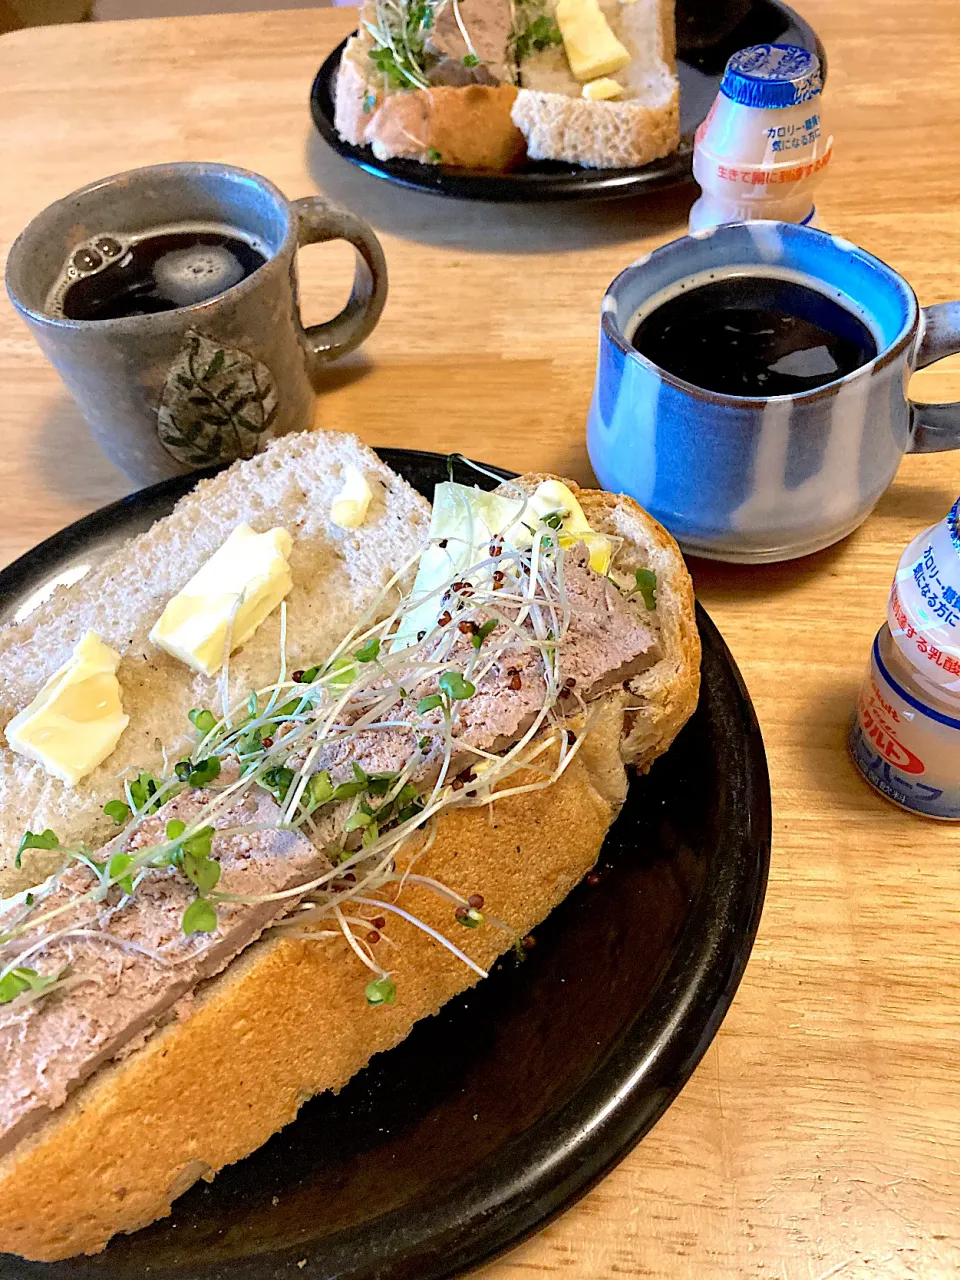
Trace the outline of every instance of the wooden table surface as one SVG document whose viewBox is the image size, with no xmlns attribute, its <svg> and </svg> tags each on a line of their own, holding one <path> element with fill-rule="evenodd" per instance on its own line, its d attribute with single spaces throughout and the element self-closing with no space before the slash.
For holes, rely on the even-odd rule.
<svg viewBox="0 0 960 1280">
<path fill-rule="evenodd" d="M 601 1185 L 548 1229 L 489 1268 L 490 1276 L 763 1278 L 809 1280 L 955 1276 L 960 1268 L 960 1105 L 960 829 L 904 815 L 860 783 L 844 755 L 844 731 L 898 555 L 913 534 L 943 516 L 960 488 L 960 454 L 908 458 L 867 524 L 842 545 L 798 563 L 755 569 L 692 563 L 699 595 L 732 647 L 755 702 L 767 747 L 775 804 L 771 879 L 757 945 L 732 1009 L 695 1075 L 655 1130 Z M 683 232 L 691 190 L 603 206 L 516 207 L 460 204 L 398 190 L 358 171 L 329 152 L 312 131 L 306 103 L 315 68 L 355 21 L 353 10 L 318 10 L 35 29 L 0 37 L 0 253 L 43 205 L 96 177 L 138 165 L 181 159 L 214 159 L 258 169 L 294 197 L 320 189 L 365 216 L 382 236 L 391 272 L 389 307 L 362 353 L 332 371 L 317 420 L 379 444 L 455 450 L 518 469 L 549 469 L 589 480 L 583 428 L 592 384 L 599 303 L 609 279 L 640 252 Z M 830 54 L 828 101 L 837 154 L 817 200 L 822 224 L 885 258 L 912 282 L 923 304 L 960 297 L 960 6 L 956 0 L 801 0 Z M 0 309 L 0 563 L 131 486 L 91 445 L 78 412 L 4 297 Z M 341 306 L 352 264 L 344 246 L 324 246 L 301 256 L 307 318 L 319 319 Z M 919 399 L 960 398 L 960 367 L 947 362 L 913 381 Z"/>
</svg>

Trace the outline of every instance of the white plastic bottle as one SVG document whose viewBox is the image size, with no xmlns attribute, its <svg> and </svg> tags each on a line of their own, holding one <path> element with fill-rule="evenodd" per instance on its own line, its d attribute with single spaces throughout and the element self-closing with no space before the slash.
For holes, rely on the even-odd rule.
<svg viewBox="0 0 960 1280">
<path fill-rule="evenodd" d="M 766 219 L 806 223 L 814 216 L 813 191 L 821 171 L 830 160 L 833 138 L 825 134 L 821 114 L 822 79 L 817 56 L 800 46 L 769 44 L 743 49 L 729 59 L 715 103 L 696 133 L 692 171 L 703 192 L 689 213 L 691 233 L 724 223 Z"/>
<path fill-rule="evenodd" d="M 854 763 L 869 783 L 900 806 L 925 816 L 960 821 L 960 498 L 945 519 L 914 538 L 900 559 L 888 604 L 888 618 L 875 639 L 870 662 L 851 727 L 849 743 Z"/>
</svg>

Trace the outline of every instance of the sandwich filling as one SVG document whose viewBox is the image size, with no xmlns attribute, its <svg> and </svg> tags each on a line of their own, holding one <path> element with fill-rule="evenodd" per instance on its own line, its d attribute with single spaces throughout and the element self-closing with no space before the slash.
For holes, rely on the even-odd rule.
<svg viewBox="0 0 960 1280">
<path fill-rule="evenodd" d="M 418 590 L 373 624 L 411 564 L 403 566 L 339 646 L 312 669 L 287 673 L 284 606 L 277 681 L 260 690 L 230 690 L 229 653 L 223 656 L 219 707 L 194 709 L 195 748 L 162 778 L 140 773 L 106 809 L 121 830 L 102 851 L 61 847 L 54 832 L 26 833 L 22 847 L 59 848 L 65 870 L 0 904 L 0 1038 L 8 1068 L 0 1090 L 0 1152 L 29 1132 L 101 1064 L 138 1044 L 166 1019 L 189 1015 L 189 994 L 273 926 L 312 940 L 343 938 L 372 975 L 365 990 L 369 1005 L 392 1003 L 397 993 L 375 930 L 354 927 L 395 913 L 417 924 L 478 974 L 485 973 L 449 939 L 413 918 L 398 904 L 404 882 L 418 883 L 451 902 L 452 923 L 475 927 L 485 922 L 480 903 L 414 873 L 412 864 L 432 843 L 438 815 L 460 806 L 487 806 L 506 795 L 549 787 L 567 768 L 592 724 L 598 697 L 654 665 L 662 655 L 653 571 L 643 568 L 628 576 L 616 570 L 616 539 L 592 533 L 569 490 L 558 486 L 573 510 L 551 510 L 522 492 L 491 526 L 491 496 L 463 489 L 464 531 L 438 531 L 416 557 L 433 566 Z"/>
</svg>

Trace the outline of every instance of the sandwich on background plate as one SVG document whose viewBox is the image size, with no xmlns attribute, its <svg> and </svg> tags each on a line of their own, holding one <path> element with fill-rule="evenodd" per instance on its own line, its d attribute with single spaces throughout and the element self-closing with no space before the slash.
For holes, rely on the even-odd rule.
<svg viewBox="0 0 960 1280">
<path fill-rule="evenodd" d="M 349 40 L 342 56 L 336 86 L 335 128 L 352 145 L 369 144 L 378 158 L 407 157 L 425 163 L 493 170 L 510 170 L 525 159 L 565 161 L 599 169 L 642 166 L 675 150 L 679 141 L 679 88 L 677 80 L 673 0 L 364 0 L 358 33 Z"/>
<path fill-rule="evenodd" d="M 275 440 L 264 453 L 200 484 L 157 524 L 0 635 L 0 830 L 5 896 L 0 902 L 0 1250 L 46 1261 L 91 1251 L 164 1215 L 183 1190 L 262 1145 L 315 1092 L 342 1087 L 375 1053 L 393 1046 L 524 938 L 591 868 L 627 792 L 626 764 L 644 772 L 669 746 L 697 704 L 700 652 L 690 579 L 673 539 L 631 500 L 532 474 L 488 492 L 446 482 L 431 507 L 355 437 L 319 432 Z"/>
</svg>

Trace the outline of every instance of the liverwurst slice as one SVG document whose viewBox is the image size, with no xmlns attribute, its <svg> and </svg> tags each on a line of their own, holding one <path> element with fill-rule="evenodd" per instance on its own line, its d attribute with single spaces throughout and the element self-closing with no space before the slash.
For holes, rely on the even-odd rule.
<svg viewBox="0 0 960 1280">
<path fill-rule="evenodd" d="M 435 24 L 426 43 L 427 50 L 439 56 L 439 61 L 427 72 L 430 83 L 460 86 L 471 83 L 491 84 L 512 83 L 514 76 L 507 60 L 513 21 L 511 0 L 459 0 L 459 15 L 481 64 L 473 68 L 464 67 L 463 59 L 470 52 L 461 32 L 451 0 L 436 13 Z"/>
<path fill-rule="evenodd" d="M 55 887 L 36 907 L 35 916 L 68 902 L 76 904 L 48 925 L 51 937 L 64 929 L 84 931 L 60 937 L 22 962 L 46 975 L 69 965 L 69 973 L 89 980 L 25 1005 L 0 1005 L 0 1155 L 10 1149 L 66 1100 L 68 1094 L 111 1058 L 139 1046 L 154 1028 L 175 1014 L 174 1006 L 202 982 L 219 972 L 297 902 L 296 896 L 257 904 L 219 903 L 216 931 L 185 936 L 181 926 L 182 915 L 196 895 L 193 885 L 173 869 L 151 870 L 125 902 L 117 886 L 101 904 L 79 899 L 95 882 L 90 870 L 77 863 L 60 874 Z M 249 794 L 211 819 L 214 829 L 263 826 L 269 829 L 213 836 L 211 853 L 222 866 L 217 892 L 248 895 L 269 894 L 299 886 L 331 869 L 330 860 L 298 833 L 273 829 L 280 816 L 278 806 L 263 792 Z M 211 793 L 193 792 L 174 797 L 135 831 L 126 846 L 128 852 L 163 841 L 166 822 L 174 818 L 190 823 L 201 811 Z M 120 849 L 121 835 L 98 855 L 102 860 Z M 40 932 L 23 936 L 26 944 L 39 940 Z"/>
<path fill-rule="evenodd" d="M 563 690 L 555 709 L 559 716 L 576 716 L 591 699 L 652 667 L 663 656 L 654 616 L 624 598 L 610 580 L 590 569 L 588 548 L 578 542 L 564 556 L 564 581 L 569 621 L 559 649 L 559 679 Z M 455 704 L 451 728 L 452 746 L 450 777 L 481 758 L 468 748 L 500 753 L 526 733 L 544 704 L 546 690 L 541 653 L 532 647 L 519 645 L 506 649 L 478 683 L 473 696 Z M 438 774 L 445 748 L 439 736 L 441 712 L 423 716 L 418 709 L 419 699 L 437 692 L 436 677 L 417 682 L 415 667 L 407 674 L 400 672 L 394 677 L 412 691 L 386 714 L 389 726 L 360 730 L 344 740 L 329 744 L 315 758 L 313 768 L 329 770 L 335 781 L 348 780 L 354 761 L 370 774 L 402 771 L 416 751 L 419 738 L 432 729 L 438 730 L 433 747 L 410 776 L 415 783 L 431 783 Z M 450 654 L 467 656 L 473 652 L 470 635 L 458 633 Z M 489 636 L 490 647 L 508 631 L 501 622 Z M 461 613 L 452 614 L 449 626 L 456 629 Z"/>
</svg>

